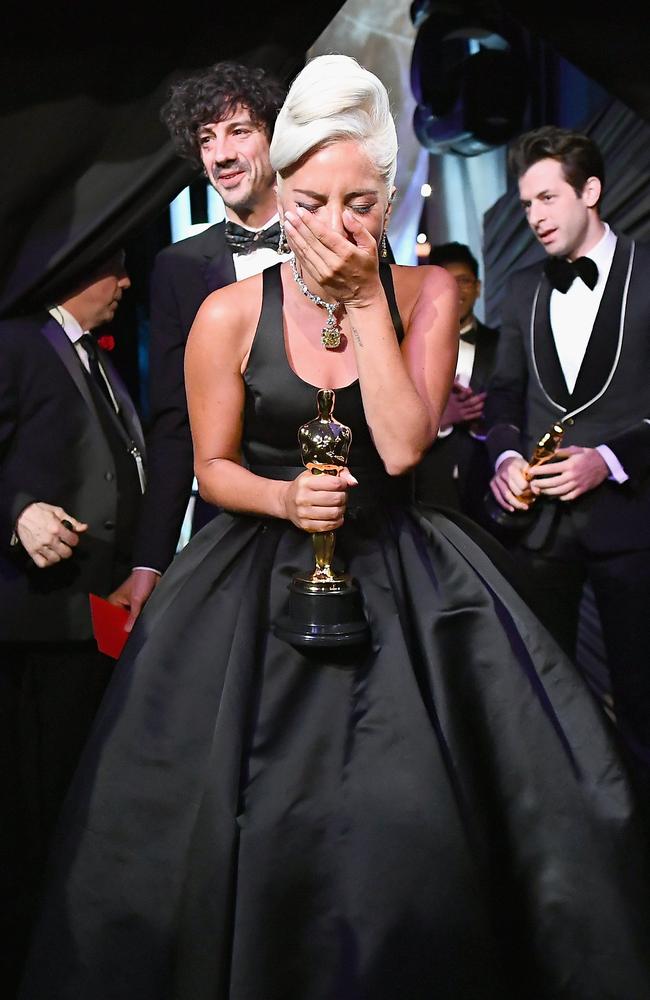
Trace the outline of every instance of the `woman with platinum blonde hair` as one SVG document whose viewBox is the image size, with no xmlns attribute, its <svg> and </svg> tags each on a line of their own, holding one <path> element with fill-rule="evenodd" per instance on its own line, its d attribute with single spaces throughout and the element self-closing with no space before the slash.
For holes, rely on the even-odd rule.
<svg viewBox="0 0 650 1000">
<path fill-rule="evenodd" d="M 271 164 L 280 176 L 296 164 L 309 152 L 341 139 L 354 140 L 366 151 L 377 172 L 384 180 L 389 196 L 392 192 L 396 171 L 398 146 L 395 126 L 386 89 L 378 78 L 349 57 L 341 55 L 325 55 L 312 60 L 296 79 L 279 114 L 270 148 Z"/>
<path fill-rule="evenodd" d="M 575 671 L 486 552 L 487 536 L 472 537 L 442 513 L 425 516 L 411 504 L 410 472 L 432 443 L 451 384 L 458 350 L 455 283 L 442 268 L 382 264 L 382 241 L 390 216 L 396 142 L 384 86 L 347 56 L 317 57 L 296 77 L 279 118 L 271 150 L 278 177 L 278 208 L 294 259 L 209 295 L 196 316 L 186 354 L 187 391 L 201 495 L 224 510 L 177 557 L 139 618 L 122 655 L 64 810 L 52 873 L 21 994 L 22 1000 L 600 1000 L 646 1000 L 650 993 L 647 880 L 635 810 L 610 726 Z M 359 584 L 366 634 L 345 632 L 339 619 L 299 636 L 286 625 L 288 586 L 315 563 L 312 539 L 336 531 L 335 564 Z M 300 433 L 307 457 L 339 474 L 315 475 L 302 464 L 297 429 L 317 425 L 318 434 Z M 352 435 L 331 422 L 328 395 L 316 422 L 317 390 L 335 390 L 335 416 Z"/>
</svg>

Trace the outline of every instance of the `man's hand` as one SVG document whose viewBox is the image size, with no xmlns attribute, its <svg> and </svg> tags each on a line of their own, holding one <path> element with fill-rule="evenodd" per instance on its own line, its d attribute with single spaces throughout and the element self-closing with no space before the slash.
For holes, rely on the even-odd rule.
<svg viewBox="0 0 650 1000">
<path fill-rule="evenodd" d="M 60 507 L 43 502 L 37 502 L 31 504 L 23 510 L 16 522 L 15 531 L 25 550 L 39 568 L 46 568 L 72 556 L 74 549 L 79 541 L 79 534 L 87 530 L 88 524 L 79 521 Z"/>
<path fill-rule="evenodd" d="M 471 388 L 463 386 L 460 382 L 455 381 L 441 418 L 440 425 L 441 430 L 445 430 L 450 426 L 479 420 L 483 413 L 484 404 L 487 394 L 484 392 L 475 394 Z"/>
<path fill-rule="evenodd" d="M 600 485 L 609 476 L 609 468 L 597 449 L 575 446 L 568 446 L 557 451 L 555 460 L 530 467 L 531 488 L 534 494 L 556 497 L 563 501 L 571 501 Z"/>
<path fill-rule="evenodd" d="M 498 504 L 507 511 L 520 510 L 527 510 L 529 505 L 518 499 L 519 495 L 525 491 L 529 484 L 527 474 L 529 467 L 527 462 L 521 457 L 510 456 L 500 463 L 498 468 L 490 483 L 490 488 Z"/>
<path fill-rule="evenodd" d="M 125 631 L 130 632 L 144 606 L 158 583 L 161 575 L 152 570 L 138 568 L 133 570 L 129 577 L 108 597 L 108 601 L 127 609 L 130 613 L 125 625 Z"/>
</svg>

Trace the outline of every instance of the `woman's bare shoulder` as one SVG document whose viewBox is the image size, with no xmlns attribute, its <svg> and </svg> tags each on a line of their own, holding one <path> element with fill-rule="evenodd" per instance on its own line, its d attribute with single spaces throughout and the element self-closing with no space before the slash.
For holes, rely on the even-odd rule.
<svg viewBox="0 0 650 1000">
<path fill-rule="evenodd" d="M 455 281 L 445 269 L 436 265 L 406 265 L 390 264 L 396 293 L 417 298 L 422 291 L 438 293 L 448 291 L 456 291 Z"/>
<path fill-rule="evenodd" d="M 197 313 L 197 318 L 210 319 L 229 317 L 245 319 L 256 312 L 259 312 L 262 294 L 262 274 L 256 274 L 240 281 L 236 281 L 212 292 L 203 301 Z"/>
<path fill-rule="evenodd" d="M 407 330 L 410 328 L 411 321 L 415 315 L 421 316 L 429 313 L 436 314 L 441 301 L 447 300 L 450 304 L 444 308 L 455 308 L 457 303 L 457 288 L 454 279 L 444 268 L 434 265 L 417 265 L 413 266 L 390 264 L 398 309 Z"/>
<path fill-rule="evenodd" d="M 262 299 L 262 275 L 257 274 L 218 289 L 208 295 L 201 304 L 192 326 L 187 344 L 195 348 L 208 344 L 213 345 L 217 337 L 220 346 L 226 347 L 230 350 L 241 348 L 242 357 L 247 350 L 258 322 Z"/>
</svg>

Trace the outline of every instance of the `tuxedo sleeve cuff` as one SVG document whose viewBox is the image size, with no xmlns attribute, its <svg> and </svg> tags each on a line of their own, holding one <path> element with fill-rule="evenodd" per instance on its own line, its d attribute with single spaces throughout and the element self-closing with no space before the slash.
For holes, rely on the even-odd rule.
<svg viewBox="0 0 650 1000">
<path fill-rule="evenodd" d="M 487 432 L 486 439 L 486 446 L 490 460 L 495 467 L 498 458 L 507 451 L 521 454 L 522 442 L 521 432 L 518 427 L 513 424 L 501 423 L 490 427 Z"/>
<path fill-rule="evenodd" d="M 159 570 L 152 567 L 146 566 L 132 566 L 132 571 L 138 570 L 142 570 L 155 573 L 156 575 L 161 576 L 162 572 Z"/>
<path fill-rule="evenodd" d="M 437 439 L 442 439 L 447 437 L 453 433 L 454 427 L 452 424 L 444 429 L 440 428 L 437 433 Z"/>
<path fill-rule="evenodd" d="M 499 468 L 502 463 L 508 458 L 513 457 L 520 459 L 524 457 L 518 452 L 514 450 L 506 450 L 497 456 L 494 467 L 496 472 Z"/>
<path fill-rule="evenodd" d="M 622 484 L 629 480 L 629 476 L 625 471 L 619 460 L 609 446 L 605 445 L 600 445 L 595 448 L 603 459 L 609 470 L 609 479 L 614 481 L 619 484 Z"/>
</svg>

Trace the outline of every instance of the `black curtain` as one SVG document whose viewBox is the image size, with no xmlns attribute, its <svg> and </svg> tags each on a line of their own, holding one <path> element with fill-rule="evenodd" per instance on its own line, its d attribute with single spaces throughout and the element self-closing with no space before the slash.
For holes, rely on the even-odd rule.
<svg viewBox="0 0 650 1000">
<path fill-rule="evenodd" d="M 636 4 L 623 2 L 595 3 L 588 0 L 546 0 L 536 3 L 531 0 L 497 0 L 496 6 L 519 21 L 535 36 L 543 39 L 559 53 L 645 120 L 650 122 L 650 66 L 648 60 L 647 9 Z M 479 6 L 490 8 L 494 6 L 493 0 L 478 0 Z"/>
<path fill-rule="evenodd" d="M 0 191 L 0 314 L 7 316 L 51 302 L 102 258 L 146 228 L 195 174 L 172 151 L 158 114 L 173 79 L 224 58 L 263 66 L 287 81 L 303 66 L 305 53 L 338 10 L 344 0 L 319 0 L 317 6 L 291 0 L 278 4 L 245 0 L 236 4 L 187 0 L 172 9 L 134 2 L 109 5 L 74 2 L 63 4 L 10 6 L 3 13 L 0 71 Z"/>
</svg>

